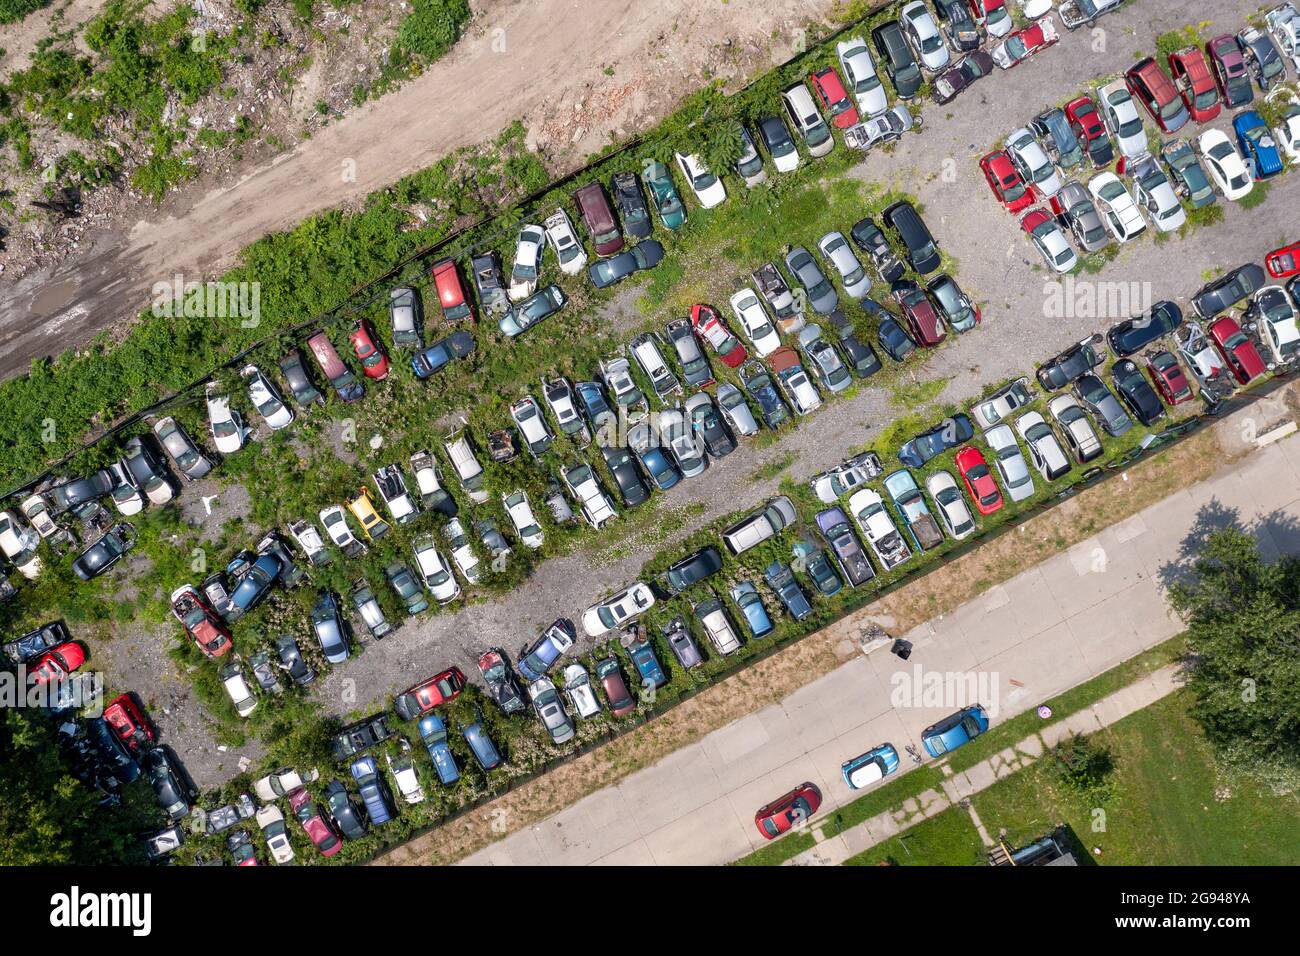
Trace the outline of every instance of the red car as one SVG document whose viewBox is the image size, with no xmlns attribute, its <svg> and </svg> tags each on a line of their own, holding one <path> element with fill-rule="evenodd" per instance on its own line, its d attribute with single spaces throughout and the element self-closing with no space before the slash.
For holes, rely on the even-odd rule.
<svg viewBox="0 0 1300 956">
<path fill-rule="evenodd" d="M 203 596 L 193 586 L 186 584 L 171 594 L 171 607 L 173 615 L 180 621 L 200 651 L 212 659 L 218 659 L 227 653 L 232 646 L 230 633 L 223 621 Z"/>
<path fill-rule="evenodd" d="M 1245 57 L 1237 37 L 1232 34 L 1225 34 L 1209 41 L 1205 46 L 1217 86 L 1222 95 L 1224 104 L 1231 108 L 1245 105 L 1253 100 L 1253 93 Z"/>
<path fill-rule="evenodd" d="M 968 0 L 972 15 L 977 24 L 987 27 L 987 20 L 991 17 L 998 21 L 1010 16 L 1006 9 L 1006 0 Z"/>
<path fill-rule="evenodd" d="M 40 685 L 61 680 L 79 668 L 85 662 L 85 654 L 80 645 L 75 642 L 64 642 L 40 655 L 28 669 L 28 677 L 32 683 Z"/>
<path fill-rule="evenodd" d="M 1189 114 L 1176 86 L 1164 72 L 1153 57 L 1145 57 L 1132 66 L 1125 75 L 1126 86 L 1133 97 L 1142 103 L 1164 133 L 1174 133 L 1187 122 Z"/>
<path fill-rule="evenodd" d="M 691 321 L 695 333 L 712 347 L 724 364 L 733 369 L 738 368 L 748 357 L 747 351 L 737 338 L 731 333 L 711 306 L 698 304 L 691 308 Z"/>
<path fill-rule="evenodd" d="M 430 678 L 410 688 L 395 699 L 394 708 L 404 721 L 414 719 L 455 698 L 465 686 L 465 677 L 458 668 L 454 667 Z"/>
<path fill-rule="evenodd" d="M 1079 138 L 1095 167 L 1100 168 L 1109 164 L 1114 158 L 1114 152 L 1102 119 L 1094 102 L 1087 96 L 1081 96 L 1067 103 L 1064 110 L 1068 121 L 1075 135 Z"/>
<path fill-rule="evenodd" d="M 339 852 L 342 846 L 341 838 L 327 817 L 318 810 L 310 795 L 305 788 L 299 787 L 289 793 L 288 797 L 292 812 L 316 847 L 323 856 L 329 857 Z"/>
<path fill-rule="evenodd" d="M 389 361 L 378 345 L 365 320 L 357 320 L 349 336 L 349 340 L 366 376 L 375 380 L 382 380 L 388 376 L 390 368 Z"/>
<path fill-rule="evenodd" d="M 1209 122 L 1217 117 L 1221 110 L 1220 95 L 1204 53 L 1199 47 L 1190 46 L 1168 55 L 1168 63 L 1174 84 L 1182 98 L 1193 120 L 1199 123 Z"/>
<path fill-rule="evenodd" d="M 456 263 L 449 257 L 434 263 L 431 269 L 444 319 L 449 322 L 458 322 L 475 319 L 468 302 Z"/>
<path fill-rule="evenodd" d="M 1025 184 L 1005 150 L 995 150 L 982 158 L 979 164 L 993 193 L 1009 212 L 1015 213 L 1033 204 L 1036 200 L 1036 193 L 1033 186 Z"/>
<path fill-rule="evenodd" d="M 983 454 L 974 446 L 965 446 L 956 454 L 955 463 L 965 483 L 967 489 L 981 515 L 989 515 L 1000 509 L 1003 504 L 1003 499 Z"/>
<path fill-rule="evenodd" d="M 795 789 L 760 809 L 755 813 L 755 823 L 761 835 L 766 839 L 771 840 L 808 820 L 820 808 L 822 797 L 817 787 L 811 783 L 805 782 Z"/>
<path fill-rule="evenodd" d="M 1266 267 L 1270 276 L 1279 279 L 1286 278 L 1290 276 L 1300 274 L 1300 241 L 1291 245 L 1277 249 L 1267 254 L 1266 259 Z"/>
<path fill-rule="evenodd" d="M 1149 375 L 1156 390 L 1167 404 L 1176 405 L 1189 400 L 1193 397 L 1190 385 L 1176 357 L 1168 350 L 1161 350 L 1147 355 L 1145 359 Z"/>
<path fill-rule="evenodd" d="M 892 295 L 901 307 L 908 328 L 915 340 L 925 347 L 935 347 L 946 338 L 946 329 L 937 311 L 924 291 L 912 283 L 901 282 L 896 284 Z"/>
<path fill-rule="evenodd" d="M 129 750 L 138 752 L 142 745 L 153 742 L 155 738 L 154 731 L 130 693 L 126 693 L 113 700 L 104 710 L 103 717 L 113 732 Z"/>
<path fill-rule="evenodd" d="M 1254 343 L 1245 335 L 1235 320 L 1224 316 L 1211 324 L 1208 329 L 1209 336 L 1223 356 L 1234 376 L 1240 384 L 1244 385 L 1266 372 L 1266 366 L 1259 354 Z"/>
<path fill-rule="evenodd" d="M 830 115 L 833 125 L 841 129 L 851 127 L 859 122 L 859 116 L 844 88 L 839 76 L 833 67 L 827 67 L 810 75 L 811 85 L 826 112 Z"/>
</svg>

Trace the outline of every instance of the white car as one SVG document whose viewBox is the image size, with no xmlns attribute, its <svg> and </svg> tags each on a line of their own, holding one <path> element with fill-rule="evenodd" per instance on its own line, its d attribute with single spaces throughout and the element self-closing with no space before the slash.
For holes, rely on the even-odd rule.
<svg viewBox="0 0 1300 956">
<path fill-rule="evenodd" d="M 399 524 L 408 523 L 418 517 L 419 511 L 410 495 L 401 471 L 396 465 L 382 466 L 372 475 L 372 479 L 381 497 L 395 522 Z"/>
<path fill-rule="evenodd" d="M 365 550 L 365 545 L 351 531 L 347 524 L 344 509 L 336 504 L 320 510 L 319 517 L 321 523 L 332 542 L 350 556 Z"/>
<path fill-rule="evenodd" d="M 947 471 L 937 471 L 926 480 L 926 489 L 934 500 L 941 519 L 951 537 L 959 540 L 971 534 L 975 528 L 974 520 L 963 495 L 954 478 Z"/>
<path fill-rule="evenodd" d="M 722 604 L 717 598 L 706 598 L 695 606 L 695 614 L 711 643 L 718 653 L 725 656 L 738 651 L 742 645 L 740 640 L 726 614 Z"/>
<path fill-rule="evenodd" d="M 1039 210 L 1035 210 L 1022 219 L 1022 223 L 1032 241 L 1051 269 L 1057 273 L 1066 273 L 1073 269 L 1078 261 L 1077 255 L 1055 219 Z"/>
<path fill-rule="evenodd" d="M 1024 17 L 1030 20 L 1035 20 L 1040 18 L 1051 12 L 1053 5 L 1053 0 L 1018 0 Z"/>
<path fill-rule="evenodd" d="M 1023 127 L 1012 131 L 1007 137 L 1006 146 L 1011 161 L 1026 183 L 1031 183 L 1046 198 L 1053 196 L 1061 189 L 1062 180 L 1047 154 L 1028 128 Z"/>
<path fill-rule="evenodd" d="M 460 593 L 460 588 L 448 564 L 437 550 L 436 543 L 432 535 L 426 535 L 414 543 L 413 550 L 418 571 L 425 587 L 439 603 L 445 604 L 456 598 Z"/>
<path fill-rule="evenodd" d="M 58 535 L 61 530 L 50 514 L 49 505 L 44 496 L 38 493 L 31 495 L 22 502 L 21 509 L 24 515 L 41 538 L 50 538 Z"/>
<path fill-rule="evenodd" d="M 39 574 L 42 564 L 36 552 L 40 542 L 39 534 L 11 510 L 0 511 L 0 550 L 28 579 L 35 579 Z"/>
<path fill-rule="evenodd" d="M 1148 141 L 1143 121 L 1136 104 L 1126 87 L 1124 79 L 1120 79 L 1100 88 L 1097 93 L 1104 123 L 1123 156 L 1133 159 L 1148 152 Z"/>
<path fill-rule="evenodd" d="M 590 433 L 575 404 L 573 388 L 565 377 L 550 379 L 542 377 L 540 381 L 543 396 L 562 434 L 584 445 L 590 441 Z"/>
<path fill-rule="evenodd" d="M 746 287 L 730 296 L 730 305 L 739 325 L 746 336 L 754 346 L 755 354 L 760 358 L 765 357 L 781 345 L 781 341 L 759 297 L 750 289 Z"/>
<path fill-rule="evenodd" d="M 250 688 L 243 675 L 242 670 L 238 662 L 232 661 L 222 667 L 219 673 L 223 686 L 231 700 L 238 715 L 243 718 L 247 718 L 256 708 L 258 704 Z"/>
<path fill-rule="evenodd" d="M 227 396 L 220 394 L 218 382 L 208 383 L 206 391 L 206 402 L 211 431 L 215 446 L 221 454 L 231 454 L 241 449 L 247 436 L 247 430 L 240 414 L 229 407 L 229 400 Z"/>
<path fill-rule="evenodd" d="M 484 486 L 484 468 L 478 460 L 468 439 L 463 432 L 458 432 L 444 440 L 444 449 L 460 482 L 473 502 L 485 505 L 491 498 Z"/>
<path fill-rule="evenodd" d="M 459 517 L 452 517 L 442 529 L 443 536 L 447 540 L 454 563 L 468 583 L 472 585 L 477 583 L 481 577 L 481 563 L 472 546 Z"/>
<path fill-rule="evenodd" d="M 578 662 L 566 666 L 562 671 L 565 681 L 565 692 L 574 710 L 582 718 L 590 718 L 600 713 L 601 707 L 586 669 Z"/>
<path fill-rule="evenodd" d="M 1048 411 L 1060 426 L 1077 461 L 1084 464 L 1101 454 L 1104 449 L 1083 408 L 1072 395 L 1065 393 L 1056 396 L 1048 402 Z"/>
<path fill-rule="evenodd" d="M 1197 150 L 1204 162 L 1208 173 L 1226 199 L 1233 201 L 1240 200 L 1252 191 L 1254 183 L 1242 158 L 1226 134 L 1218 129 L 1209 129 L 1200 134 L 1197 140 Z"/>
<path fill-rule="evenodd" d="M 1270 94 L 1268 98 L 1271 103 L 1276 94 L 1287 100 L 1288 105 L 1279 124 L 1271 129 L 1281 152 L 1292 165 L 1300 164 L 1300 99 L 1291 91 L 1281 86 Z"/>
<path fill-rule="evenodd" d="M 293 791 L 319 779 L 319 771 L 315 769 L 308 770 L 305 774 L 291 768 L 283 768 L 254 781 L 254 792 L 263 801 L 269 803 L 286 796 Z"/>
<path fill-rule="evenodd" d="M 526 395 L 510 406 L 510 414 L 530 453 L 536 458 L 540 457 L 551 445 L 553 438 L 546 425 L 540 406 L 531 395 Z"/>
<path fill-rule="evenodd" d="M 1109 230 L 1121 244 L 1145 232 L 1146 224 L 1136 203 L 1124 185 L 1114 173 L 1108 171 L 1098 174 L 1089 181 L 1088 188 L 1098 212 Z"/>
<path fill-rule="evenodd" d="M 1181 228 L 1186 222 L 1186 214 L 1170 180 L 1153 157 L 1145 157 L 1132 165 L 1130 172 L 1134 182 L 1135 197 L 1137 202 L 1161 232 L 1169 232 Z"/>
<path fill-rule="evenodd" d="M 824 156 L 834 148 L 835 141 L 830 128 L 822 117 L 808 88 L 800 81 L 783 90 L 782 97 L 787 116 L 802 139 L 810 156 L 816 158 Z"/>
<path fill-rule="evenodd" d="M 987 16 L 981 16 L 972 4 L 972 11 L 976 23 L 984 28 L 990 38 L 1002 38 L 1012 31 L 1014 23 L 1007 5 L 1003 4 L 989 11 Z"/>
<path fill-rule="evenodd" d="M 399 793 L 407 804 L 417 804 L 423 802 L 426 797 L 420 784 L 414 761 L 408 757 L 394 761 L 390 753 L 386 757 L 390 770 Z"/>
<path fill-rule="evenodd" d="M 849 499 L 848 506 L 863 534 L 885 570 L 891 570 L 912 557 L 911 552 L 891 518 L 880 494 L 868 487 L 855 492 Z"/>
<path fill-rule="evenodd" d="M 289 534 L 301 549 L 312 565 L 317 566 L 329 563 L 330 555 L 326 549 L 321 534 L 314 524 L 302 519 L 288 521 L 287 528 Z"/>
<path fill-rule="evenodd" d="M 1276 285 L 1270 285 L 1262 288 L 1254 294 L 1246 313 L 1246 318 L 1257 321 L 1261 338 L 1271 354 L 1273 365 L 1281 365 L 1294 361 L 1300 354 L 1300 329 L 1297 325 L 1297 313 L 1283 287 Z"/>
<path fill-rule="evenodd" d="M 132 516 L 138 514 L 144 509 L 145 503 L 144 497 L 134 477 L 121 460 L 109 465 L 106 470 L 112 477 L 114 483 L 110 495 L 116 509 L 124 516 Z"/>
<path fill-rule="evenodd" d="M 722 415 L 735 433 L 740 436 L 750 436 L 758 433 L 759 425 L 740 389 L 730 383 L 723 383 L 718 386 L 716 394 L 717 405 Z"/>
<path fill-rule="evenodd" d="M 268 848 L 276 864 L 288 864 L 295 858 L 282 811 L 271 803 L 258 810 L 255 816 L 256 821 L 263 833 Z"/>
<path fill-rule="evenodd" d="M 726 190 L 720 179 L 705 166 L 701 160 L 693 154 L 675 153 L 677 164 L 703 208 L 708 209 L 717 206 L 726 199 Z"/>
<path fill-rule="evenodd" d="M 1005 423 L 1001 423 L 985 432 L 985 442 L 993 453 L 994 461 L 1008 495 L 1014 501 L 1020 501 L 1033 495 L 1034 489 L 1033 480 L 1010 426 Z"/>
<path fill-rule="evenodd" d="M 842 234 L 836 230 L 822 236 L 818 242 L 819 251 L 840 276 L 846 294 L 853 299 L 860 299 L 866 296 L 871 288 L 871 280 Z"/>
<path fill-rule="evenodd" d="M 866 43 L 862 37 L 856 36 L 837 43 L 836 50 L 842 73 L 849 91 L 858 104 L 860 113 L 869 117 L 878 115 L 888 110 L 888 98 Z"/>
<path fill-rule="evenodd" d="M 290 425 L 294 419 L 294 413 L 282 400 L 274 386 L 256 366 L 248 365 L 242 369 L 241 374 L 248 383 L 249 398 L 271 430 L 280 430 Z"/>
<path fill-rule="evenodd" d="M 1055 481 L 1069 472 L 1071 465 L 1054 432 L 1039 412 L 1032 411 L 1023 415 L 1017 420 L 1016 429 L 1024 440 L 1034 465 L 1047 482 Z"/>
<path fill-rule="evenodd" d="M 863 486 L 869 481 L 882 475 L 882 468 L 879 458 L 872 452 L 864 452 L 843 461 L 833 468 L 812 478 L 809 485 L 820 501 L 826 504 L 832 504 L 845 495 Z"/>
<path fill-rule="evenodd" d="M 1295 70 L 1300 74 L 1300 12 L 1293 3 L 1287 2 L 1275 7 L 1265 15 L 1265 21 L 1282 55 L 1290 59 Z"/>
<path fill-rule="evenodd" d="M 696 433 L 688 416 L 679 406 L 661 411 L 658 416 L 658 426 L 661 444 L 666 445 L 683 478 L 691 478 L 701 474 L 706 470 L 707 466 L 702 440 Z"/>
<path fill-rule="evenodd" d="M 585 520 L 594 528 L 600 528 L 615 519 L 617 515 L 609 498 L 601 488 L 591 467 L 587 463 L 561 469 L 562 478 L 572 495 L 578 500 Z"/>
<path fill-rule="evenodd" d="M 903 6 L 900 12 L 901 24 L 922 64 L 929 72 L 936 72 L 945 68 L 950 60 L 949 52 L 932 14 L 922 0 L 915 0 Z"/>
<path fill-rule="evenodd" d="M 568 275 L 578 275 L 587 263 L 587 254 L 577 235 L 569 216 L 562 208 L 545 219 L 545 228 L 547 240 L 556 253 L 561 271 Z"/>
<path fill-rule="evenodd" d="M 654 593 L 649 586 L 640 582 L 635 582 L 623 590 L 592 606 L 584 612 L 582 620 L 584 630 L 589 637 L 598 637 L 613 630 L 624 626 L 649 610 L 655 603 Z"/>
<path fill-rule="evenodd" d="M 632 376 L 630 363 L 627 358 L 619 356 L 611 359 L 600 361 L 599 366 L 601 378 L 609 390 L 617 407 L 621 409 L 629 426 L 639 423 L 648 416 L 648 403 Z"/>
<path fill-rule="evenodd" d="M 520 229 L 516 243 L 515 255 L 508 294 L 511 301 L 520 301 L 533 294 L 537 286 L 547 234 L 543 227 L 533 224 L 525 224 Z"/>
<path fill-rule="evenodd" d="M 502 496 L 503 505 L 520 539 L 527 548 L 536 549 L 541 547 L 544 540 L 544 533 L 532 510 L 526 493 L 521 489 Z"/>
</svg>

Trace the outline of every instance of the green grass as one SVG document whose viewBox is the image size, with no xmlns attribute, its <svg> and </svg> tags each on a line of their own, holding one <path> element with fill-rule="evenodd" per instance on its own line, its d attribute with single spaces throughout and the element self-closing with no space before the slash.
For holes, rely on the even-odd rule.
<svg viewBox="0 0 1300 956">
<path fill-rule="evenodd" d="M 955 807 L 926 820 L 914 827 L 846 861 L 846 866 L 873 866 L 887 863 L 902 866 L 932 865 L 955 866 L 972 866 L 982 863 L 986 852 L 969 814 L 961 807 Z"/>
</svg>

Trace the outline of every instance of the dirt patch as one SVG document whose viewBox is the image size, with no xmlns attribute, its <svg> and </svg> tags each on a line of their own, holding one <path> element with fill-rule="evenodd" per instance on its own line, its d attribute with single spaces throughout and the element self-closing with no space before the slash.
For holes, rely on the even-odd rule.
<svg viewBox="0 0 1300 956">
<path fill-rule="evenodd" d="M 1081 541 L 1236 462 L 1246 452 L 1221 449 L 1217 431 L 1236 427 L 1252 412 L 1248 409 L 1130 468 L 1126 474 L 1081 491 L 1071 499 L 877 601 L 808 636 L 714 686 L 622 738 L 559 767 L 480 808 L 384 854 L 374 862 L 383 865 L 440 865 L 454 862 L 513 832 L 531 825 L 729 723 L 788 696 L 792 691 L 829 673 L 854 654 L 864 632 L 877 623 L 898 635 L 940 614 L 948 613 L 992 586 L 1005 581 Z"/>
</svg>

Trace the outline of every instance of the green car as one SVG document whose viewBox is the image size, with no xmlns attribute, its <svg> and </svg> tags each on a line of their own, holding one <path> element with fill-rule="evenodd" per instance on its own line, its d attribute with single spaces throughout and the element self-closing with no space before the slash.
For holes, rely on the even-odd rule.
<svg viewBox="0 0 1300 956">
<path fill-rule="evenodd" d="M 651 195 L 652 201 L 661 218 L 664 226 L 670 230 L 679 228 L 686 220 L 685 208 L 676 190 L 667 167 L 659 162 L 652 162 L 643 170 L 642 179 Z"/>
</svg>

